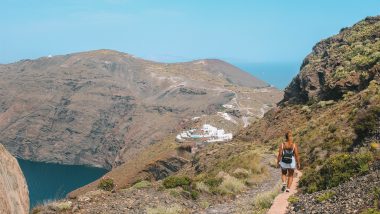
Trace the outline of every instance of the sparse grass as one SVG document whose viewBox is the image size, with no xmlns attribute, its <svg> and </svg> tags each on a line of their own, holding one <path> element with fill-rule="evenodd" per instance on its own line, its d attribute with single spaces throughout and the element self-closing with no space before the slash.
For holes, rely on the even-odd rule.
<svg viewBox="0 0 380 214">
<path fill-rule="evenodd" d="M 185 209 L 179 205 L 177 204 L 175 204 L 171 206 L 159 206 L 155 208 L 147 208 L 146 210 L 147 214 L 172 214 L 187 213 Z"/>
<path fill-rule="evenodd" d="M 331 191 L 328 191 L 320 195 L 315 199 L 320 203 L 327 200 L 331 198 L 335 195 L 335 192 Z"/>
<path fill-rule="evenodd" d="M 200 203 L 199 201 L 199 206 L 203 209 L 207 209 L 210 205 L 210 203 L 206 201 L 201 201 Z"/>
<path fill-rule="evenodd" d="M 246 187 L 242 181 L 232 176 L 228 175 L 224 177 L 222 183 L 218 186 L 218 190 L 223 194 L 236 194 L 242 192 Z"/>
<path fill-rule="evenodd" d="M 70 209 L 72 204 L 72 202 L 70 201 L 65 201 L 63 202 L 59 202 L 54 205 L 58 208 L 59 211 L 65 211 Z"/>
<path fill-rule="evenodd" d="M 271 206 L 275 197 L 279 194 L 281 185 L 279 182 L 274 188 L 272 191 L 269 191 L 261 193 L 257 195 L 253 202 L 253 204 L 255 208 L 256 213 L 266 213 L 267 211 Z"/>
<path fill-rule="evenodd" d="M 31 212 L 33 214 L 40 214 L 38 213 L 42 212 L 42 210 L 43 210 L 41 206 L 37 206 L 33 208 Z"/>
<path fill-rule="evenodd" d="M 195 187 L 198 191 L 206 193 L 210 193 L 210 187 L 204 183 L 202 182 L 197 182 L 195 185 Z"/>
<path fill-rule="evenodd" d="M 233 171 L 233 176 L 239 179 L 240 179 L 249 178 L 247 177 L 251 174 L 250 173 L 248 170 L 240 168 L 237 168 L 237 169 Z"/>
<path fill-rule="evenodd" d="M 264 174 L 256 174 L 252 175 L 247 179 L 246 179 L 245 183 L 249 186 L 253 186 L 253 185 L 261 183 L 267 178 L 266 174 L 262 173 Z"/>
<path fill-rule="evenodd" d="M 46 213 L 50 213 L 53 211 L 60 213 L 62 212 L 65 213 L 69 210 L 70 210 L 72 206 L 72 202 L 67 200 L 45 200 L 40 204 L 37 205 L 29 212 L 33 214 Z"/>
<path fill-rule="evenodd" d="M 230 157 L 216 164 L 216 165 L 209 173 L 214 176 L 220 171 L 224 171 L 232 174 L 235 170 L 239 168 L 247 170 L 254 174 L 259 174 L 263 172 L 263 167 L 260 163 L 261 157 L 259 153 L 259 151 L 250 150 L 245 152 L 244 152 Z"/>
<path fill-rule="evenodd" d="M 109 178 L 102 178 L 99 183 L 98 185 L 98 189 L 103 189 L 101 190 L 109 191 L 113 190 L 114 186 L 114 182 L 113 179 Z"/>
<path fill-rule="evenodd" d="M 171 189 L 169 193 L 170 195 L 176 198 L 180 196 L 181 195 L 179 191 L 175 189 Z"/>
<path fill-rule="evenodd" d="M 133 188 L 140 189 L 147 188 L 152 186 L 151 182 L 143 180 L 144 181 L 141 181 L 133 185 Z"/>
</svg>

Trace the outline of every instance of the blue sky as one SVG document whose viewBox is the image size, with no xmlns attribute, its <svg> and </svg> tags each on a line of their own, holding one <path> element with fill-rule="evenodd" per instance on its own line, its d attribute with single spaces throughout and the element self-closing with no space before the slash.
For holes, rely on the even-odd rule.
<svg viewBox="0 0 380 214">
<path fill-rule="evenodd" d="M 320 40 L 337 33 L 342 27 L 349 26 L 367 16 L 380 14 L 380 0 L 316 0 L 312 1 L 298 0 L 192 0 L 1 0 L 0 15 L 0 63 L 8 63 L 27 58 L 37 58 L 41 56 L 62 54 L 97 49 L 114 49 L 141 57 L 161 61 L 184 61 L 201 58 L 219 58 L 232 62 L 242 63 L 251 62 L 300 62 L 310 51 L 313 45 Z"/>
</svg>

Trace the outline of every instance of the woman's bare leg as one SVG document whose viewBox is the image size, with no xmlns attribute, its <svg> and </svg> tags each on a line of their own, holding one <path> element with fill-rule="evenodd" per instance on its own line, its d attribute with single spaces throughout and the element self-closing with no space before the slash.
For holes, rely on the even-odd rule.
<svg viewBox="0 0 380 214">
<path fill-rule="evenodd" d="M 285 184 L 286 182 L 287 170 L 285 169 L 286 170 L 282 169 L 281 170 L 282 174 L 281 177 L 282 183 Z"/>
<path fill-rule="evenodd" d="M 293 179 L 294 171 L 294 169 L 288 169 L 288 177 L 287 188 L 290 189 Z"/>
</svg>

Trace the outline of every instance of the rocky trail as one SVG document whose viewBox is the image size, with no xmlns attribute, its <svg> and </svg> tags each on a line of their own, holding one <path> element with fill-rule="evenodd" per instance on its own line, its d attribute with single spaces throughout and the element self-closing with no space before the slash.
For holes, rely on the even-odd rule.
<svg viewBox="0 0 380 214">
<path fill-rule="evenodd" d="M 267 179 L 263 182 L 252 188 L 240 195 L 236 196 L 236 199 L 232 201 L 226 203 L 220 204 L 214 205 L 216 206 L 211 206 L 202 213 L 209 214 L 219 214 L 242 213 L 251 213 L 254 209 L 254 203 L 256 196 L 262 193 L 273 190 L 273 189 L 280 181 L 280 176 L 279 169 L 272 167 L 270 163 L 275 157 L 271 154 L 267 154 L 263 156 L 263 163 L 267 168 L 268 172 Z"/>
<path fill-rule="evenodd" d="M 302 172 L 296 170 L 293 182 L 291 186 L 290 191 L 289 193 L 281 193 L 275 198 L 271 207 L 267 213 L 268 214 L 285 214 L 287 210 L 288 204 L 289 206 L 288 198 L 296 193 L 297 193 L 297 188 L 299 180 L 302 175 Z"/>
</svg>

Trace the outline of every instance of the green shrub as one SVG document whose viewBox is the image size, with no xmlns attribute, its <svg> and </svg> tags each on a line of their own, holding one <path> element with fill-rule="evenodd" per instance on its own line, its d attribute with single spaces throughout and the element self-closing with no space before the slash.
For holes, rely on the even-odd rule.
<svg viewBox="0 0 380 214">
<path fill-rule="evenodd" d="M 181 194 L 184 198 L 196 200 L 199 198 L 199 192 L 194 190 L 185 190 L 185 189 L 181 191 L 180 196 Z"/>
<path fill-rule="evenodd" d="M 367 209 L 361 212 L 361 214 L 380 214 L 380 211 L 376 209 L 372 208 L 368 208 L 370 209 Z"/>
<path fill-rule="evenodd" d="M 221 178 L 210 178 L 206 179 L 204 183 L 208 185 L 209 187 L 214 188 L 218 186 L 222 183 L 223 179 Z"/>
<path fill-rule="evenodd" d="M 199 192 L 194 190 L 192 190 L 190 191 L 191 197 L 193 200 L 197 200 L 199 197 Z"/>
<path fill-rule="evenodd" d="M 354 124 L 354 129 L 359 139 L 362 139 L 367 136 L 371 134 L 371 132 L 375 131 L 378 126 L 380 115 L 380 106 L 370 106 L 369 108 L 361 111 L 357 113 L 356 120 Z"/>
<path fill-rule="evenodd" d="M 169 188 L 181 187 L 190 185 L 191 181 L 191 179 L 189 177 L 185 176 L 171 176 L 164 179 L 163 184 L 164 187 L 168 189 Z"/>
<path fill-rule="evenodd" d="M 370 163 L 373 159 L 372 153 L 367 152 L 354 154 L 343 153 L 335 155 L 329 158 L 324 162 L 319 170 L 312 168 L 306 169 L 300 181 L 300 186 L 305 190 L 310 193 L 326 189 L 337 186 L 342 183 L 348 180 L 353 176 L 361 174 L 365 174 L 368 172 Z"/>
<path fill-rule="evenodd" d="M 114 183 L 113 179 L 109 178 L 105 178 L 101 179 L 98 185 L 98 188 L 106 191 L 112 191 L 114 187 Z"/>
<path fill-rule="evenodd" d="M 132 186 L 137 189 L 141 189 L 151 187 L 152 184 L 148 181 L 142 180 L 144 181 L 141 181 L 137 183 L 136 183 Z"/>
<path fill-rule="evenodd" d="M 337 130 L 337 126 L 334 124 L 330 124 L 328 127 L 328 131 L 332 133 L 333 133 Z"/>
<path fill-rule="evenodd" d="M 368 56 L 362 55 L 358 54 L 360 55 L 357 55 L 351 59 L 351 63 L 357 66 L 357 68 L 362 69 L 367 69 L 371 67 L 375 61 L 377 59 Z"/>
<path fill-rule="evenodd" d="M 322 202 L 327 200 L 331 198 L 335 195 L 335 192 L 331 191 L 328 191 L 320 195 L 316 198 L 317 201 L 321 203 Z"/>
<path fill-rule="evenodd" d="M 288 202 L 291 203 L 295 203 L 299 202 L 299 198 L 295 196 L 291 196 L 288 198 Z"/>
<path fill-rule="evenodd" d="M 380 187 L 375 187 L 373 191 L 374 199 L 379 200 L 380 200 Z"/>
<path fill-rule="evenodd" d="M 374 203 L 374 207 L 380 207 L 380 203 L 379 205 L 380 199 L 380 187 L 375 187 L 373 190 Z"/>
</svg>

